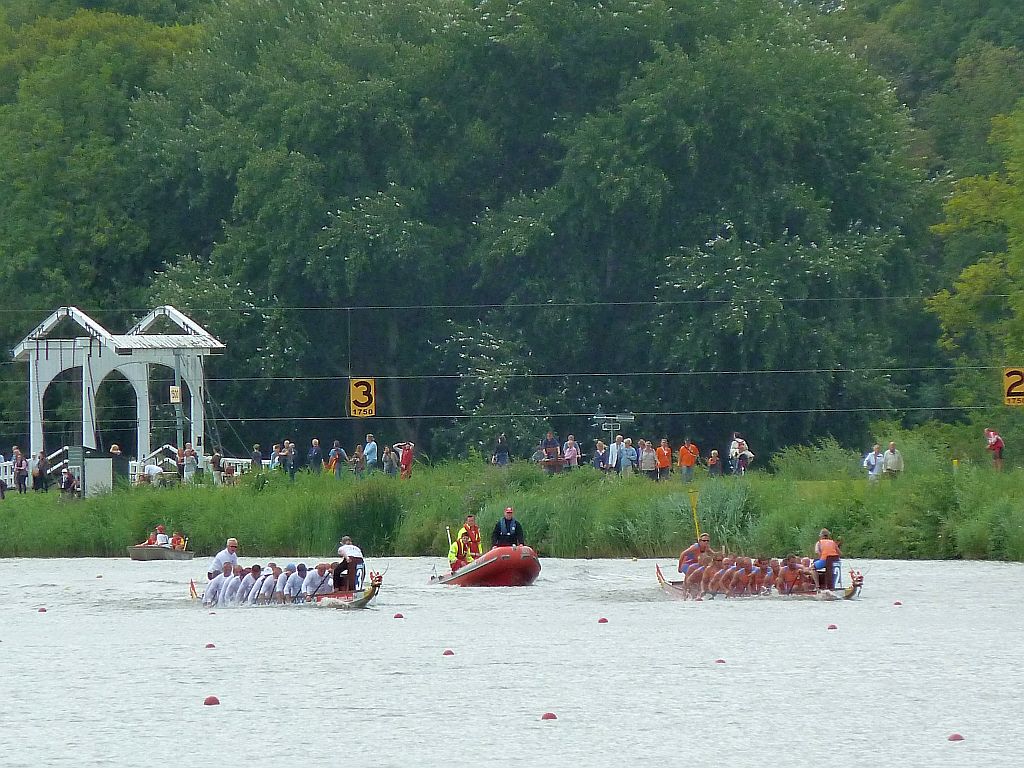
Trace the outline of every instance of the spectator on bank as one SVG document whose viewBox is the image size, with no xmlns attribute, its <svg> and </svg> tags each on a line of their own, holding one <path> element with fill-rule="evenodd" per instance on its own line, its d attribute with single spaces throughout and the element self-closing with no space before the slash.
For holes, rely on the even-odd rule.
<svg viewBox="0 0 1024 768">
<path fill-rule="evenodd" d="M 638 452 L 638 465 L 641 473 L 645 476 L 652 480 L 657 480 L 657 455 L 652 442 L 648 440 L 642 439 L 639 442 L 640 446 Z"/>
<path fill-rule="evenodd" d="M 737 432 L 733 432 L 731 441 L 727 456 L 729 461 L 729 472 L 735 475 L 738 471 L 738 462 L 740 451 L 740 443 L 743 442 L 742 436 Z"/>
<path fill-rule="evenodd" d="M 882 476 L 884 467 L 884 458 L 879 444 L 874 444 L 873 448 L 865 457 L 862 463 L 863 468 L 867 470 L 867 475 L 869 482 L 874 483 Z"/>
<path fill-rule="evenodd" d="M 185 447 L 178 447 L 176 453 L 176 467 L 179 480 L 183 480 L 185 471 Z"/>
<path fill-rule="evenodd" d="M 50 467 L 48 459 L 44 450 L 40 450 L 36 459 L 32 472 L 33 491 L 39 491 L 48 492 L 49 482 L 49 471 Z"/>
<path fill-rule="evenodd" d="M 290 479 L 294 481 L 298 466 L 298 459 L 297 444 L 287 439 L 284 444 L 286 448 L 286 462 L 285 467 Z"/>
<path fill-rule="evenodd" d="M 259 444 L 254 444 L 252 447 L 252 451 L 250 457 L 251 464 L 250 467 L 250 471 L 261 471 L 263 467 L 262 462 L 262 455 Z"/>
<path fill-rule="evenodd" d="M 198 468 L 198 455 L 190 442 L 185 442 L 184 455 L 183 478 L 185 482 L 191 482 Z"/>
<path fill-rule="evenodd" d="M 672 450 L 666 437 L 662 438 L 659 445 L 656 449 L 657 479 L 659 481 L 667 479 L 671 473 L 672 461 Z"/>
<path fill-rule="evenodd" d="M 349 462 L 354 473 L 357 478 L 362 478 L 366 472 L 367 464 L 363 445 L 357 445 L 349 459 Z"/>
<path fill-rule="evenodd" d="M 579 447 L 574 438 L 574 435 L 570 434 L 563 448 L 562 453 L 565 463 L 566 468 L 571 470 L 578 467 L 580 455 Z"/>
<path fill-rule="evenodd" d="M 272 447 L 269 463 L 269 468 L 272 472 L 281 466 L 281 445 L 276 443 Z"/>
<path fill-rule="evenodd" d="M 365 459 L 366 471 L 371 472 L 375 471 L 378 467 L 379 456 L 378 455 L 378 447 L 373 434 L 366 434 L 366 442 L 363 448 L 363 455 Z"/>
<path fill-rule="evenodd" d="M 992 452 L 993 458 L 993 465 L 996 471 L 1001 471 L 1003 464 L 1003 457 L 1004 443 L 1002 437 L 994 430 L 990 428 L 984 430 L 988 450 Z"/>
<path fill-rule="evenodd" d="M 680 469 L 681 478 L 684 483 L 690 483 L 693 479 L 695 466 L 699 459 L 700 455 L 699 449 L 688 436 L 684 438 L 683 443 L 678 452 L 678 465 Z"/>
<path fill-rule="evenodd" d="M 739 444 L 739 451 L 737 456 L 736 467 L 737 474 L 744 475 L 755 457 L 744 440 L 740 437 Z"/>
<path fill-rule="evenodd" d="M 397 476 L 399 459 L 397 454 L 390 445 L 385 444 L 383 448 L 381 460 L 381 465 L 385 475 L 392 477 Z"/>
<path fill-rule="evenodd" d="M 632 442 L 632 438 L 625 438 L 623 442 L 623 447 L 620 449 L 621 463 L 620 475 L 624 476 L 632 476 L 635 472 L 638 460 L 638 453 Z"/>
<path fill-rule="evenodd" d="M 607 446 L 599 438 L 596 442 L 595 452 L 591 462 L 592 466 L 603 473 L 607 473 L 609 469 L 608 450 Z"/>
<path fill-rule="evenodd" d="M 16 448 L 13 453 L 12 462 L 12 466 L 15 485 L 18 494 L 26 494 L 29 474 L 29 463 L 26 457 Z"/>
<path fill-rule="evenodd" d="M 560 458 L 561 456 L 561 447 L 553 432 L 549 430 L 546 435 L 541 444 L 546 458 L 550 460 Z"/>
<path fill-rule="evenodd" d="M 503 467 L 510 463 L 510 451 L 508 442 L 505 433 L 501 433 L 498 437 L 492 454 L 491 461 L 492 464 Z"/>
<path fill-rule="evenodd" d="M 211 458 L 211 462 L 210 462 L 214 485 L 219 486 L 223 485 L 223 458 L 219 451 L 215 450 Z"/>
<path fill-rule="evenodd" d="M 904 461 L 901 453 L 896 447 L 895 442 L 890 442 L 887 449 L 883 455 L 883 474 L 887 477 L 895 479 L 903 472 L 904 466 Z"/>
<path fill-rule="evenodd" d="M 328 456 L 328 460 L 327 469 L 333 472 L 336 479 L 342 479 L 344 470 L 348 465 L 349 457 L 342 447 L 339 440 L 335 440 Z"/>
<path fill-rule="evenodd" d="M 307 453 L 307 467 L 310 472 L 319 474 L 323 469 L 324 461 L 318 438 L 313 438 L 311 442 L 311 446 Z"/>
<path fill-rule="evenodd" d="M 609 470 L 613 470 L 616 474 L 621 475 L 622 469 L 622 456 L 625 446 L 623 436 L 620 434 L 615 436 L 614 440 L 608 450 L 608 464 Z"/>
<path fill-rule="evenodd" d="M 722 462 L 718 450 L 713 449 L 710 454 L 707 463 L 708 472 L 711 477 L 721 477 L 723 472 Z"/>
<path fill-rule="evenodd" d="M 410 441 L 406 441 L 394 445 L 394 449 L 399 452 L 399 461 L 400 475 L 401 479 L 410 479 L 413 465 L 415 444 Z"/>
</svg>

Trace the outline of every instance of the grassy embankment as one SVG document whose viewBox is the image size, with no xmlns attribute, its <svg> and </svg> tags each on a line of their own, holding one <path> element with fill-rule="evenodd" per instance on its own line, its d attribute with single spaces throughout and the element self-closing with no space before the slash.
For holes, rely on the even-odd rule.
<svg viewBox="0 0 1024 768">
<path fill-rule="evenodd" d="M 238 488 L 122 489 L 106 496 L 61 502 L 55 493 L 11 496 L 0 505 L 0 556 L 122 556 L 126 545 L 137 542 L 160 521 L 189 535 L 191 548 L 204 555 L 219 550 L 228 534 L 239 538 L 243 552 L 309 556 L 331 552 L 340 534 L 350 533 L 370 556 L 444 554 L 447 548 L 444 526 L 458 527 L 467 511 L 475 512 L 487 533 L 505 506 L 514 505 L 531 544 L 547 557 L 675 556 L 695 536 L 688 495 L 679 479 L 657 484 L 642 478 L 603 478 L 589 469 L 550 478 L 524 462 L 505 471 L 467 461 L 420 468 L 409 482 L 378 476 L 360 481 L 301 475 L 293 485 L 284 476 L 249 478 Z M 752 473 L 745 478 L 698 479 L 700 524 L 717 542 L 750 554 L 808 552 L 820 527 L 827 526 L 844 542 L 844 552 L 855 557 L 1024 560 L 1024 472 L 1018 470 L 997 474 L 987 466 L 954 468 L 944 457 L 919 442 L 903 441 L 908 471 L 901 479 L 869 486 L 861 474 L 858 457 L 833 445 L 787 450 L 775 458 L 775 473 Z"/>
</svg>

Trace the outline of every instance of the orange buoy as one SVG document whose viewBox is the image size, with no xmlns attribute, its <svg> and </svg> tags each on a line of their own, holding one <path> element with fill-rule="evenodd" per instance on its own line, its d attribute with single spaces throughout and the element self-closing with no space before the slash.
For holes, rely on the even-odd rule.
<svg viewBox="0 0 1024 768">
<path fill-rule="evenodd" d="M 715 662 L 717 664 L 724 664 L 727 662 L 723 659 L 719 658 L 720 659 L 716 659 Z"/>
<path fill-rule="evenodd" d="M 958 733 L 953 733 L 948 737 L 948 741 L 953 742 L 958 742 L 964 740 L 964 736 Z"/>
<path fill-rule="evenodd" d="M 555 713 L 550 712 L 546 712 L 541 716 L 541 720 L 557 720 Z"/>
<path fill-rule="evenodd" d="M 896 606 L 901 606 L 903 605 L 901 601 L 897 600 L 898 601 L 894 601 L 893 605 Z"/>
<path fill-rule="evenodd" d="M 608 623 L 608 619 L 604 617 L 600 617 L 598 620 L 599 625 L 600 624 L 604 624 Z"/>
<path fill-rule="evenodd" d="M 203 702 L 205 706 L 219 705 L 220 703 L 219 699 L 215 696 L 210 695 L 206 697 Z"/>
<path fill-rule="evenodd" d="M 41 607 L 37 609 L 39 613 L 43 613 L 47 612 L 47 609 L 45 607 Z"/>
<path fill-rule="evenodd" d="M 449 649 L 445 649 L 442 655 L 445 656 L 454 656 L 454 654 L 453 650 Z"/>
<path fill-rule="evenodd" d="M 211 643 L 207 643 L 205 646 L 206 649 L 212 649 L 216 648 L 215 644 Z"/>
<path fill-rule="evenodd" d="M 402 613 L 396 613 L 393 618 L 398 619 L 403 619 L 404 617 Z"/>
<path fill-rule="evenodd" d="M 829 624 L 827 627 L 827 630 L 836 630 L 838 629 L 837 625 L 833 624 Z"/>
</svg>

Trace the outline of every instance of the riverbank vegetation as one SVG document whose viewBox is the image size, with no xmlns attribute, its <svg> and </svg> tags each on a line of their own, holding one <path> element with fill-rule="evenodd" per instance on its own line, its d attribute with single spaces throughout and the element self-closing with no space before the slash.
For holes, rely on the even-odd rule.
<svg viewBox="0 0 1024 768">
<path fill-rule="evenodd" d="M 196 487 L 124 489 L 84 500 L 58 500 L 55 493 L 10 497 L 0 505 L 0 556 L 124 556 L 126 545 L 139 542 L 159 523 L 184 533 L 199 556 L 220 550 L 227 535 L 239 538 L 243 555 L 329 556 L 341 534 L 352 535 L 369 557 L 392 555 L 445 555 L 447 548 L 446 525 L 455 532 L 467 513 L 476 513 L 486 537 L 503 509 L 511 504 L 525 527 L 528 542 L 547 557 L 674 557 L 695 537 L 689 490 L 676 476 L 659 484 L 644 478 L 604 477 L 590 468 L 548 477 L 533 465 L 519 462 L 506 469 L 464 461 L 417 468 L 412 480 L 401 481 L 378 474 L 363 480 L 299 474 L 293 484 L 281 473 L 248 476 L 237 488 Z M 809 552 L 821 527 L 829 527 L 843 542 L 847 557 L 1024 560 L 1024 474 L 1020 469 L 997 474 L 986 464 L 950 462 L 948 453 L 911 436 L 901 436 L 908 472 L 902 477 L 869 485 L 860 468 L 859 456 L 830 441 L 812 448 L 783 451 L 772 472 L 753 472 L 742 478 L 697 476 L 699 525 L 732 551 L 777 555 Z"/>
<path fill-rule="evenodd" d="M 172 302 L 228 345 L 207 370 L 212 447 L 246 457 L 253 442 L 361 440 L 368 424 L 344 419 L 346 379 L 353 374 L 378 378 L 376 431 L 392 442 L 409 438 L 437 460 L 487 450 L 501 431 L 521 457 L 549 427 L 581 437 L 596 410 L 636 412 L 635 434 L 720 446 L 739 429 L 759 456 L 833 436 L 843 446 L 867 449 L 871 422 L 885 416 L 911 428 L 933 420 L 997 428 L 1010 446 L 1024 444 L 1024 415 L 1002 407 L 1001 368 L 1021 364 L 1021 164 L 1024 130 L 1024 26 L 1018 0 L 878 0 L 766 2 L 762 0 L 615 0 L 599 3 L 534 0 L 6 0 L 0 18 L 0 346 L 9 350 L 57 306 L 76 303 L 117 333 L 156 303 Z M 76 372 L 54 383 L 45 396 L 48 447 L 80 444 L 81 381 Z M 123 381 L 98 387 L 99 446 L 134 446 L 134 393 Z M 0 364 L 0 446 L 25 445 L 28 371 Z M 166 370 L 153 391 L 155 444 L 175 441 Z"/>
</svg>

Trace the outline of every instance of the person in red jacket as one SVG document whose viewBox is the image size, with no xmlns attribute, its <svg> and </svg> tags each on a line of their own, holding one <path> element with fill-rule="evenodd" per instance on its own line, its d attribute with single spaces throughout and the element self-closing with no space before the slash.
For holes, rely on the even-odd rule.
<svg viewBox="0 0 1024 768">
<path fill-rule="evenodd" d="M 994 468 L 998 471 L 1002 470 L 1004 442 L 1000 435 L 999 436 L 994 429 L 985 429 L 985 433 L 987 444 L 987 449 L 993 452 L 993 456 Z"/>
</svg>

